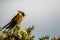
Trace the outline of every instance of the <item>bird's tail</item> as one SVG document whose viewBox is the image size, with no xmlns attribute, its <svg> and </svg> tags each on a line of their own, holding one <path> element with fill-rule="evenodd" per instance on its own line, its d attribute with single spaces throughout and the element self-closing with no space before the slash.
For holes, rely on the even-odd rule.
<svg viewBox="0 0 60 40">
<path fill-rule="evenodd" d="M 3 27 L 2 28 L 0 31 L 4 29 L 4 28 L 8 26 L 8 24 Z"/>
<path fill-rule="evenodd" d="M 8 24 L 3 27 L 0 31 L 2 30 L 10 24 L 11 24 L 11 20 Z"/>
<path fill-rule="evenodd" d="M 6 26 L 2 27 L 2 29 L 0 31 L 4 29 Z"/>
</svg>

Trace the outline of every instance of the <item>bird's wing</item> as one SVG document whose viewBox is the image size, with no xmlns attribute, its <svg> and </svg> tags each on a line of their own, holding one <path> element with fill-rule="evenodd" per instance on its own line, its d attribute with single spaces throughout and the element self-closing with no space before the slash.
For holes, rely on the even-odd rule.
<svg viewBox="0 0 60 40">
<path fill-rule="evenodd" d="M 12 20 L 16 22 L 20 17 L 21 16 L 17 15 L 13 17 Z"/>
</svg>

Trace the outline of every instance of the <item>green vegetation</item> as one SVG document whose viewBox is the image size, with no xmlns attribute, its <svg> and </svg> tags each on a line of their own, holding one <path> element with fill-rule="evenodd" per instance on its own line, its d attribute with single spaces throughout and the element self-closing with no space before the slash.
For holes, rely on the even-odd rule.
<svg viewBox="0 0 60 40">
<path fill-rule="evenodd" d="M 49 35 L 46 35 L 40 38 L 39 39 L 39 40 L 60 40 L 60 37 L 55 36 L 51 39 L 49 37 Z"/>
<path fill-rule="evenodd" d="M 33 32 L 34 26 L 33 24 L 31 27 L 30 27 L 26 29 L 21 30 L 21 26 L 17 24 L 14 26 L 16 27 L 11 30 L 7 29 L 9 30 L 4 30 L 2 34 L 0 34 L 0 40 L 34 40 L 34 37 L 36 36 L 32 35 L 31 34 L 32 30 Z M 50 37 L 49 39 L 49 35 L 47 35 L 40 37 L 39 40 L 60 40 L 60 37 L 55 36 L 51 39 Z M 2 28 L 1 26 L 0 29 Z"/>
<path fill-rule="evenodd" d="M 16 24 L 14 29 L 10 30 L 5 30 L 4 29 L 3 34 L 0 35 L 0 40 L 34 40 L 34 35 L 30 36 L 31 35 L 31 31 L 34 29 L 34 25 L 31 25 L 33 26 L 23 30 L 21 30 L 21 26 Z"/>
</svg>

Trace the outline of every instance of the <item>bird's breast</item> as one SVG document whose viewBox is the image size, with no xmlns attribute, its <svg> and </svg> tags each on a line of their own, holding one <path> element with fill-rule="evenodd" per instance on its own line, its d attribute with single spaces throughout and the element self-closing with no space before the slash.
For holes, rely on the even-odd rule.
<svg viewBox="0 0 60 40">
<path fill-rule="evenodd" d="M 17 20 L 16 21 L 17 24 L 21 24 L 22 20 L 22 18 L 20 18 Z"/>
</svg>

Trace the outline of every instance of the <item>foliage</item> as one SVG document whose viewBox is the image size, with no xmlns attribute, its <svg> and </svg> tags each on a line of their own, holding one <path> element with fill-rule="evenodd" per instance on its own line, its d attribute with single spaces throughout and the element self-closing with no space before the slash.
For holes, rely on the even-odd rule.
<svg viewBox="0 0 60 40">
<path fill-rule="evenodd" d="M 11 30 L 7 29 L 9 30 L 5 30 L 4 29 L 3 34 L 0 35 L 0 40 L 34 40 L 34 35 L 30 36 L 31 34 L 31 32 L 34 28 L 33 24 L 32 27 L 26 28 L 28 29 L 20 30 L 21 28 L 21 26 L 17 24 L 16 24 L 14 29 Z"/>
<path fill-rule="evenodd" d="M 41 40 L 60 40 L 60 37 L 56 36 L 55 36 L 51 39 L 49 39 L 49 35 L 46 35 L 38 39 Z"/>
<path fill-rule="evenodd" d="M 2 34 L 0 34 L 0 40 L 34 40 L 34 37 L 36 36 L 32 35 L 31 37 L 31 33 L 34 28 L 34 25 L 33 25 L 30 27 L 26 29 L 21 30 L 21 26 L 17 24 L 14 26 L 16 27 L 11 30 L 7 29 L 9 30 L 4 30 Z M 55 36 L 51 39 L 50 37 L 49 39 L 49 35 L 46 35 L 41 37 L 40 36 L 39 40 L 60 40 L 60 37 Z M 2 28 L 1 26 L 0 29 Z"/>
<path fill-rule="evenodd" d="M 51 39 L 54 40 L 60 40 L 60 37 L 55 36 Z"/>
<path fill-rule="evenodd" d="M 41 40 L 49 40 L 49 35 L 46 35 L 40 38 L 38 39 Z"/>
</svg>

